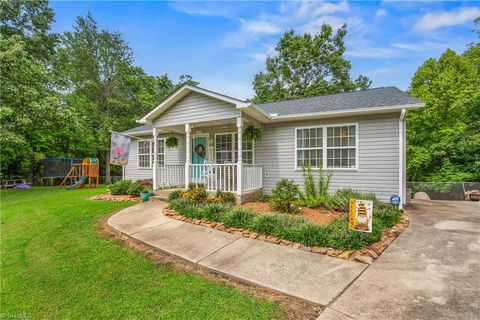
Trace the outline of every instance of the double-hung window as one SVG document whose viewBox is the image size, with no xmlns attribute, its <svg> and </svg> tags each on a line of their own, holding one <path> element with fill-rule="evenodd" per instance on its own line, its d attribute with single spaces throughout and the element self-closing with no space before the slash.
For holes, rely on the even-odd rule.
<svg viewBox="0 0 480 320">
<path fill-rule="evenodd" d="M 139 140 L 138 143 L 137 153 L 138 157 L 138 168 L 152 168 L 153 164 L 154 156 L 153 151 L 154 153 L 154 144 L 153 140 Z M 165 161 L 165 139 L 157 139 L 157 162 L 158 166 L 163 166 Z"/>
<path fill-rule="evenodd" d="M 304 166 L 309 165 L 314 168 L 322 168 L 323 164 L 323 127 L 316 127 L 314 128 L 302 128 L 296 129 L 296 167 L 300 168 Z"/>
<path fill-rule="evenodd" d="M 327 168 L 356 168 L 356 129 L 356 125 L 344 125 L 340 126 L 327 126 Z"/>
<path fill-rule="evenodd" d="M 238 161 L 237 156 L 237 145 L 238 137 L 237 133 L 222 133 L 215 135 L 215 159 L 217 163 L 234 163 Z M 248 164 L 254 164 L 254 142 L 252 141 L 247 142 L 243 140 L 242 147 L 242 162 Z"/>
<path fill-rule="evenodd" d="M 324 126 L 305 128 L 297 128 L 296 133 L 295 144 L 296 168 L 299 169 L 308 164 L 313 168 L 330 169 L 357 169 L 357 124 L 345 125 Z"/>
</svg>

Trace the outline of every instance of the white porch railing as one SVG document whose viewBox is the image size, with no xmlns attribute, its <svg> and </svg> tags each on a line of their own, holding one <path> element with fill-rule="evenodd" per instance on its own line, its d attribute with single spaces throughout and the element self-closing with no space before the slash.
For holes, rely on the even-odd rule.
<svg viewBox="0 0 480 320">
<path fill-rule="evenodd" d="M 214 164 L 190 164 L 190 182 L 204 184 L 207 191 L 216 191 L 218 190 L 226 192 L 236 192 L 237 174 L 237 164 Z"/>
<path fill-rule="evenodd" d="M 167 187 L 177 187 L 184 186 L 185 182 L 185 165 L 181 164 L 177 165 L 166 165 L 162 167 L 158 168 L 158 183 L 157 181 L 158 187 L 156 188 Z"/>
<path fill-rule="evenodd" d="M 246 191 L 251 190 L 263 188 L 262 187 L 263 168 L 262 165 L 243 164 L 243 174 L 242 183 L 243 185 L 242 190 Z"/>
</svg>

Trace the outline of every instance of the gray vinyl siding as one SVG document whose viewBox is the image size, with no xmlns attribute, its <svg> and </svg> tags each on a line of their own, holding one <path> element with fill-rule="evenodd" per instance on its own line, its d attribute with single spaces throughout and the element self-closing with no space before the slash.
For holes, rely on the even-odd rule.
<svg viewBox="0 0 480 320">
<path fill-rule="evenodd" d="M 240 113 L 236 109 L 235 105 L 197 93 L 190 93 L 183 98 L 160 115 L 154 122 L 154 126 L 159 127 L 176 125 L 188 123 L 195 123 L 207 121 L 211 121 L 235 118 Z"/>
<path fill-rule="evenodd" d="M 265 193 L 270 194 L 278 180 L 285 178 L 294 180 L 303 187 L 302 170 L 295 170 L 295 128 L 310 126 L 350 123 L 358 123 L 358 170 L 338 170 L 332 169 L 333 175 L 331 185 L 331 192 L 341 188 L 350 188 L 365 192 L 373 192 L 382 200 L 387 201 L 391 194 L 399 194 L 399 114 L 388 114 L 309 121 L 281 123 L 265 125 L 262 130 L 262 140 L 256 143 L 256 163 L 262 164 L 264 172 L 263 187 Z"/>
<path fill-rule="evenodd" d="M 138 140 L 132 138 L 130 149 L 129 159 L 128 163 L 125 167 L 125 179 L 135 180 L 142 179 L 153 179 L 153 173 L 152 168 L 138 168 Z M 178 144 L 177 148 L 169 149 L 165 147 L 165 165 L 178 164 L 185 164 L 185 135 L 176 134 L 178 140 Z M 152 139 L 152 135 L 149 135 L 138 138 L 145 139 Z M 159 135 L 158 138 L 166 138 L 171 135 Z"/>
</svg>

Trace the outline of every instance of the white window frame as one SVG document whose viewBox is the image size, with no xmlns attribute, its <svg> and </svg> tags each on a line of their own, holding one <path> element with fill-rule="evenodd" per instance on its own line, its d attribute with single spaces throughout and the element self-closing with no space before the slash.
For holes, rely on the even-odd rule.
<svg viewBox="0 0 480 320">
<path fill-rule="evenodd" d="M 233 161 L 236 157 L 235 153 L 239 152 L 238 151 L 237 145 L 238 141 L 239 140 L 235 139 L 235 134 L 236 136 L 237 132 L 224 132 L 222 133 L 215 133 L 214 136 L 214 162 L 217 163 L 217 159 L 216 140 L 218 135 L 231 135 L 232 137 L 232 149 L 233 149 L 231 153 L 232 154 L 232 163 L 237 163 Z M 255 141 L 252 141 L 252 165 L 255 164 Z M 248 150 L 243 150 L 243 147 L 241 152 L 246 151 L 250 151 Z M 243 136 L 242 138 L 242 144 L 243 142 Z M 243 160 L 243 156 L 242 154 L 242 158 Z M 246 164 L 245 162 L 242 163 Z"/>
<path fill-rule="evenodd" d="M 142 140 L 137 140 L 137 169 L 151 169 L 153 160 L 152 159 L 152 139 L 140 139 Z M 149 155 L 149 165 L 148 167 L 140 166 L 140 156 L 145 156 L 143 155 Z M 148 154 L 146 153 L 140 153 L 140 142 L 148 142 L 149 147 L 149 151 Z"/>
<path fill-rule="evenodd" d="M 153 151 L 154 147 L 154 143 L 153 139 L 141 139 L 137 140 L 137 169 L 152 169 L 153 167 L 154 155 Z M 145 142 L 145 141 L 149 142 L 149 153 L 140 153 L 140 142 Z M 145 155 L 149 155 L 149 166 L 147 167 L 140 166 L 140 155 L 144 156 Z M 162 143 L 164 148 L 163 147 L 164 164 L 162 165 L 158 165 L 159 168 L 164 167 L 165 163 L 166 150 L 165 149 L 165 138 L 157 138 L 157 143 Z M 158 155 L 163 153 L 158 153 L 156 149 L 155 152 L 157 152 L 157 158 L 158 160 Z"/>
<path fill-rule="evenodd" d="M 158 150 L 158 149 L 154 151 L 157 153 L 157 168 L 162 168 L 165 166 L 166 154 L 165 138 L 157 138 L 157 149 L 158 147 L 158 143 L 162 143 L 163 145 L 163 153 L 159 153 Z M 163 154 L 163 163 L 162 165 L 158 164 L 158 155 L 160 155 Z M 154 145 L 153 140 L 152 138 L 151 145 L 152 151 L 154 147 Z M 151 162 L 153 168 L 153 152 L 151 156 L 152 157 L 152 161 Z"/>
<path fill-rule="evenodd" d="M 322 168 L 316 167 L 312 167 L 312 170 L 316 170 L 323 169 L 321 170 L 342 171 L 358 171 L 359 169 L 359 127 L 358 123 L 340 123 L 334 124 L 300 127 L 295 127 L 294 138 L 294 169 L 298 171 L 303 169 L 297 166 L 297 152 L 298 148 L 297 131 L 301 129 L 313 129 L 322 128 L 322 140 L 323 138 L 322 147 Z M 340 127 L 343 126 L 355 126 L 355 146 L 333 147 L 327 147 L 327 128 L 332 127 Z M 355 148 L 355 167 L 341 168 L 335 168 L 327 167 L 327 149 L 341 149 L 346 148 L 348 149 Z M 311 148 L 314 149 L 321 149 L 319 148 Z M 301 148 L 302 151 L 306 149 Z"/>
</svg>

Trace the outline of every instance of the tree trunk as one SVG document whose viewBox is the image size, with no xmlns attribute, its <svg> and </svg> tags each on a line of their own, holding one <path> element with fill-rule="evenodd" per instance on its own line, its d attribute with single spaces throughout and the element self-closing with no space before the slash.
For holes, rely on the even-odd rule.
<svg viewBox="0 0 480 320">
<path fill-rule="evenodd" d="M 110 158 L 110 151 L 107 151 L 106 153 L 106 157 L 105 174 L 105 184 L 110 184 L 111 182 Z"/>
</svg>

